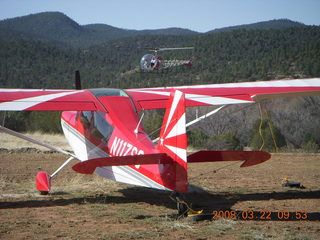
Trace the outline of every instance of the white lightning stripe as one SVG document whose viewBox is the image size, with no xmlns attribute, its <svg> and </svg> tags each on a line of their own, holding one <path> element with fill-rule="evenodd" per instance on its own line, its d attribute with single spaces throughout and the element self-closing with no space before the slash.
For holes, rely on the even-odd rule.
<svg viewBox="0 0 320 240">
<path fill-rule="evenodd" d="M 204 95 L 190 94 L 186 94 L 186 99 L 187 99 L 212 105 L 219 105 L 234 104 L 247 103 L 251 103 L 254 101 L 242 100 L 237 99 L 222 97 L 215 97 Z"/>
<path fill-rule="evenodd" d="M 175 91 L 174 97 L 172 105 L 170 109 L 170 111 L 166 124 L 164 132 L 164 135 L 166 131 L 168 126 L 172 119 L 172 116 L 176 109 L 179 101 L 182 95 L 182 92 L 180 91 Z"/>
<path fill-rule="evenodd" d="M 0 88 L 0 92 L 62 92 L 60 91 L 69 92 L 74 92 L 74 90 L 70 90 L 54 89 L 46 89 L 48 90 L 44 89 L 6 89 Z"/>
<path fill-rule="evenodd" d="M 106 157 L 110 156 L 104 151 L 84 137 L 82 134 L 75 129 L 62 119 L 61 118 L 61 123 L 63 131 L 64 134 L 69 144 L 72 148 L 77 157 L 82 161 L 84 161 L 90 159 Z"/>
<path fill-rule="evenodd" d="M 214 84 L 187 86 L 178 86 L 172 88 L 176 89 L 188 89 L 209 88 L 242 88 L 263 87 L 320 87 L 320 78 L 311 78 L 309 79 L 298 79 L 278 80 L 264 81 L 250 82 L 236 83 Z M 160 88 L 145 89 L 147 90 L 153 94 L 152 90 L 165 90 L 165 88 L 159 87 Z M 142 89 L 133 89 L 129 91 L 145 92 L 144 91 L 146 90 Z"/>
<path fill-rule="evenodd" d="M 149 90 L 145 90 L 139 91 L 141 90 L 135 92 L 138 92 L 147 93 L 161 95 L 166 96 L 170 96 L 170 92 L 164 92 L 160 91 L 162 92 L 158 91 Z"/>
<path fill-rule="evenodd" d="M 29 98 L 25 98 L 16 100 L 13 101 L 0 103 L 0 109 L 4 111 L 6 110 L 17 111 L 25 110 L 26 109 L 34 106 L 43 102 L 44 102 L 57 98 L 73 94 L 78 93 L 78 91 L 74 91 L 70 92 L 67 92 L 51 94 L 34 97 Z"/>
<path fill-rule="evenodd" d="M 206 95 L 192 94 L 185 94 L 185 98 L 189 100 L 190 100 L 207 104 L 212 105 L 219 105 L 236 104 L 247 103 L 251 103 L 254 101 L 242 100 L 237 99 L 222 97 L 214 97 Z M 169 92 L 149 91 L 142 91 L 140 92 L 148 93 L 165 96 L 169 96 L 170 93 Z"/>
<path fill-rule="evenodd" d="M 174 127 L 165 138 L 169 138 L 183 134 L 187 133 L 186 132 L 185 123 L 186 122 L 185 117 L 185 112 L 178 121 Z"/>
<path fill-rule="evenodd" d="M 209 88 L 248 88 L 257 87 L 261 88 L 266 87 L 320 87 L 320 78 L 314 78 L 312 79 L 306 79 L 286 80 L 278 80 L 268 81 L 252 82 L 236 83 L 216 84 L 205 85 L 189 86 L 184 86 L 178 87 L 178 89 L 191 88 L 204 88 L 202 87 Z"/>
<path fill-rule="evenodd" d="M 186 150 L 181 148 L 173 147 L 174 146 L 165 145 L 167 148 L 184 161 L 186 162 L 187 161 L 187 157 Z"/>
</svg>

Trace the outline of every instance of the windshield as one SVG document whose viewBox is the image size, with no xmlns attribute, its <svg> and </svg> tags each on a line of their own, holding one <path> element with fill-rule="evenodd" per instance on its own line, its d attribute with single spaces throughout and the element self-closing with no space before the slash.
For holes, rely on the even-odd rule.
<svg viewBox="0 0 320 240">
<path fill-rule="evenodd" d="M 89 89 L 89 91 L 93 94 L 98 98 L 98 97 L 111 96 L 118 96 L 129 97 L 123 90 L 119 89 L 113 89 L 102 88 L 98 89 Z"/>
</svg>

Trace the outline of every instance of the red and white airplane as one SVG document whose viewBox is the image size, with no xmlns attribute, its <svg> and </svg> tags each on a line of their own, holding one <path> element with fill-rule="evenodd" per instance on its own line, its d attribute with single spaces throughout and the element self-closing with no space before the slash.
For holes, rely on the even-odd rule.
<svg viewBox="0 0 320 240">
<path fill-rule="evenodd" d="M 213 105 L 221 106 L 217 111 L 226 105 L 254 103 L 263 99 L 279 97 L 320 95 L 320 78 L 312 78 L 308 79 L 282 80 L 240 83 L 202 85 L 159 88 L 133 89 L 123 90 L 115 89 L 59 90 L 11 89 L 0 89 L 0 111 L 62 111 L 61 122 L 64 134 L 73 150 L 74 155 L 21 134 L 0 126 L 0 131 L 22 138 L 68 155 L 69 159 L 51 175 L 45 172 L 39 172 L 36 178 L 36 185 L 38 190 L 43 193 L 49 193 L 51 185 L 51 178 L 73 159 L 80 160 L 72 167 L 76 172 L 88 174 L 96 173 L 105 178 L 125 183 L 159 189 L 181 192 L 188 192 L 188 164 L 200 162 L 231 161 L 244 161 L 240 167 L 246 167 L 261 163 L 271 158 L 269 153 L 260 151 L 200 151 L 187 156 L 186 114 L 186 107 Z M 157 145 L 152 141 L 145 132 L 141 123 L 140 111 L 158 108 L 166 108 L 164 119 Z"/>
</svg>

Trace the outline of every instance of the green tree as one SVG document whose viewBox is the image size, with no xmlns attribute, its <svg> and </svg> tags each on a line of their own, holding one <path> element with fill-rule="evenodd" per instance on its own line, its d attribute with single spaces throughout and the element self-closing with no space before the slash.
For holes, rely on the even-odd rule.
<svg viewBox="0 0 320 240">
<path fill-rule="evenodd" d="M 62 113 L 53 111 L 54 112 L 37 112 L 35 111 L 30 113 L 29 118 L 29 122 L 28 131 L 41 131 L 47 133 L 62 133 L 62 127 L 61 129 L 60 118 L 61 114 Z"/>
<path fill-rule="evenodd" d="M 318 152 L 320 149 L 320 147 L 316 140 L 312 135 L 311 133 L 305 133 L 302 145 L 302 149 L 307 152 Z"/>
<path fill-rule="evenodd" d="M 203 130 L 199 129 L 195 129 L 187 132 L 188 140 L 188 145 L 190 145 L 194 147 L 204 147 L 206 144 L 209 137 L 205 134 Z"/>
<path fill-rule="evenodd" d="M 242 147 L 240 143 L 240 141 L 235 134 L 231 133 L 226 133 L 228 134 L 223 134 L 215 136 L 212 137 L 208 139 L 207 144 L 207 148 L 211 150 L 240 150 Z"/>
</svg>

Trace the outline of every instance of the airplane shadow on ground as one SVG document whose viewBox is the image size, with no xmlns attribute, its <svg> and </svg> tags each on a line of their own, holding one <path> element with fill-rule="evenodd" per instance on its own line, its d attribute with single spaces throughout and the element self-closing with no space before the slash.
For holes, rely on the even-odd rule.
<svg viewBox="0 0 320 240">
<path fill-rule="evenodd" d="M 110 196 L 103 194 L 89 195 L 82 197 L 68 198 L 69 193 L 54 193 L 50 196 L 38 199 L 13 201 L 6 201 L 6 199 L 0 199 L 0 209 L 33 208 L 60 206 L 65 206 L 73 204 L 99 203 L 112 204 L 118 204 L 144 202 L 151 205 L 164 206 L 170 209 L 177 209 L 177 204 L 169 198 L 170 192 L 151 189 L 140 187 L 130 187 L 118 190 L 124 195 L 122 196 Z M 196 191 L 184 195 L 185 202 L 192 203 L 193 210 L 204 210 L 204 218 L 198 220 L 211 219 L 213 211 L 222 211 L 222 213 L 233 211 L 231 207 L 238 202 L 246 201 L 277 200 L 304 199 L 320 199 L 320 191 L 303 191 L 299 190 L 293 191 L 287 191 L 267 193 L 243 193 L 243 194 L 228 192 L 230 193 L 218 193 L 216 194 L 208 192 L 193 186 Z M 289 218 L 285 219 L 279 215 L 279 211 L 269 211 L 265 217 L 270 216 L 270 218 L 264 219 L 261 218 L 261 211 L 255 211 L 249 210 L 252 212 L 246 212 L 247 219 L 239 219 L 242 220 L 274 220 L 279 221 L 286 220 L 288 221 L 299 220 L 320 221 L 320 212 L 308 212 L 306 216 L 302 216 L 298 217 L 296 212 L 289 212 Z M 242 211 L 236 211 L 238 216 L 239 215 L 243 217 Z M 141 218 L 150 217 L 139 215 Z M 256 216 L 250 219 L 250 215 Z M 173 217 L 178 217 L 175 213 Z"/>
</svg>

